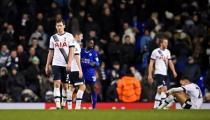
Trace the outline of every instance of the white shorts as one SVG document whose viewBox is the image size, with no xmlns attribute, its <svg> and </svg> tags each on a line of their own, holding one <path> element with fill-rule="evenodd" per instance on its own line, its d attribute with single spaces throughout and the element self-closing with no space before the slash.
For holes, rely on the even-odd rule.
<svg viewBox="0 0 210 120">
<path fill-rule="evenodd" d="M 191 100 L 192 104 L 191 110 L 192 109 L 200 109 L 202 104 L 203 104 L 203 99 L 199 99 L 197 100 L 193 100 L 195 101 Z"/>
</svg>

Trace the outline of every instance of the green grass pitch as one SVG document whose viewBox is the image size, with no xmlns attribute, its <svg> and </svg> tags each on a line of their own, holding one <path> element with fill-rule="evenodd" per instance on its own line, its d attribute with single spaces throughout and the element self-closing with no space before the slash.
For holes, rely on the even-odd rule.
<svg viewBox="0 0 210 120">
<path fill-rule="evenodd" d="M 210 120 L 210 110 L 74 110 L 70 111 L 64 110 L 0 110 L 0 120 Z"/>
</svg>

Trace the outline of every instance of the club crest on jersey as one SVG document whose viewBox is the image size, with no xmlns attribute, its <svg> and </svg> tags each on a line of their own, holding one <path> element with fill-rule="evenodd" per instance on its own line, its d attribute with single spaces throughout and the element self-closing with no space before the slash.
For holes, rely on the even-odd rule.
<svg viewBox="0 0 210 120">
<path fill-rule="evenodd" d="M 54 44 L 55 48 L 62 48 L 67 47 L 67 45 L 66 41 L 64 42 L 55 42 Z"/>
</svg>

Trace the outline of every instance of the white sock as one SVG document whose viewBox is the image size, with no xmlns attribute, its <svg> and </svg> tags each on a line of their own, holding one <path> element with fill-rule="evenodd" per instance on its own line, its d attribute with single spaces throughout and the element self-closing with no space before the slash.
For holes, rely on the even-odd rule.
<svg viewBox="0 0 210 120">
<path fill-rule="evenodd" d="M 169 108 L 172 106 L 175 101 L 173 100 L 170 102 L 169 103 L 166 107 Z"/>
<path fill-rule="evenodd" d="M 154 103 L 154 107 L 152 108 L 156 108 L 160 105 L 161 99 L 161 94 L 157 93 L 156 94 Z"/>
<path fill-rule="evenodd" d="M 54 86 L 54 99 L 56 106 L 56 108 L 61 108 L 60 99 L 60 88 L 55 88 Z"/>
<path fill-rule="evenodd" d="M 66 96 L 67 92 L 66 94 L 67 90 L 62 89 L 62 101 L 61 105 L 65 107 L 67 99 L 67 94 Z"/>
<path fill-rule="evenodd" d="M 172 102 L 174 99 L 175 98 L 171 95 L 169 95 L 165 100 L 158 108 L 158 109 L 162 109 Z"/>
<path fill-rule="evenodd" d="M 73 109 L 72 108 L 72 99 L 73 91 L 68 89 L 67 90 L 67 105 L 69 110 Z"/>
<path fill-rule="evenodd" d="M 161 92 L 160 97 L 161 95 L 161 103 L 159 104 L 161 104 L 165 101 L 166 97 L 167 97 L 165 92 Z"/>
<path fill-rule="evenodd" d="M 76 105 L 75 109 L 80 109 L 81 108 L 81 104 L 83 96 L 84 91 L 80 90 L 78 90 L 76 97 Z"/>
</svg>

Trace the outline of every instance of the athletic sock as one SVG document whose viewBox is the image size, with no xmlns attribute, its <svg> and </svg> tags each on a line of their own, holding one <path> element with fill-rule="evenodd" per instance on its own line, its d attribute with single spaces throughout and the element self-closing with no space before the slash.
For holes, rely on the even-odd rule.
<svg viewBox="0 0 210 120">
<path fill-rule="evenodd" d="M 62 106 L 60 107 L 65 107 L 67 99 L 67 93 L 65 92 L 68 92 L 64 89 L 62 89 L 62 100 L 61 104 Z"/>
<path fill-rule="evenodd" d="M 162 109 L 174 100 L 174 97 L 171 95 L 169 95 L 165 100 L 158 108 L 158 109 Z"/>
<path fill-rule="evenodd" d="M 84 91 L 80 90 L 78 90 L 76 97 L 76 105 L 75 109 L 81 109 L 81 104 L 83 96 Z"/>
<path fill-rule="evenodd" d="M 95 109 L 96 108 L 97 96 L 96 92 L 91 92 L 91 96 L 92 104 L 92 108 Z"/>
<path fill-rule="evenodd" d="M 72 108 L 72 99 L 73 91 L 68 89 L 67 90 L 67 102 L 68 110 L 71 110 Z"/>
<path fill-rule="evenodd" d="M 56 106 L 57 109 L 60 109 L 61 108 L 60 99 L 60 88 L 55 88 L 54 86 L 54 99 Z"/>
<path fill-rule="evenodd" d="M 153 108 L 156 108 L 154 109 L 158 108 L 158 107 L 161 103 L 161 94 L 157 93 L 156 92 L 154 104 Z"/>
</svg>

